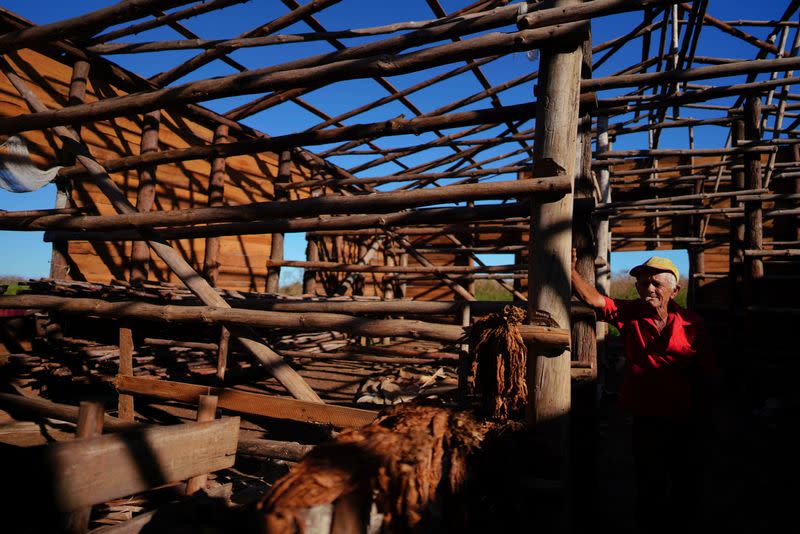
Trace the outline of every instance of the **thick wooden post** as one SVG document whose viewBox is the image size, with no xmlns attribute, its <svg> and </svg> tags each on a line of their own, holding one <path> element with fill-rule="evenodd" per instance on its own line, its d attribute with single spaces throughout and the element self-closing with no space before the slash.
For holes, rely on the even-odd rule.
<svg viewBox="0 0 800 534">
<path fill-rule="evenodd" d="M 574 177 L 582 55 L 581 42 L 583 35 L 572 39 L 563 39 L 542 51 L 537 98 L 536 129 L 533 176 L 552 176 L 558 174 Z M 561 328 L 569 329 L 570 322 L 572 223 L 573 196 L 570 192 L 556 202 L 541 203 L 532 198 L 529 258 L 528 300 L 529 320 L 536 310 L 548 311 Z M 558 513 L 557 529 L 569 530 L 567 489 L 569 477 L 569 429 L 571 368 L 569 351 L 553 354 L 545 354 L 535 347 L 530 347 L 528 361 L 529 409 L 528 420 L 534 427 L 537 437 L 548 457 L 545 461 L 554 467 L 565 491 L 562 497 L 563 513 Z M 557 7 L 579 4 L 581 0 L 559 0 L 552 3 Z"/>
<path fill-rule="evenodd" d="M 276 182 L 279 184 L 287 184 L 291 182 L 291 172 L 292 164 L 291 153 L 288 149 L 280 153 L 279 168 Z M 284 232 L 273 232 L 270 254 L 270 260 L 284 260 Z M 266 293 L 277 293 L 279 289 L 280 266 L 268 267 L 266 283 Z M 275 187 L 275 201 L 288 200 L 288 192 L 285 188 Z"/>
<path fill-rule="evenodd" d="M 104 412 L 103 405 L 98 402 L 84 401 L 80 403 L 76 433 L 76 439 L 83 439 L 101 435 L 104 421 Z M 66 514 L 64 528 L 65 532 L 72 534 L 82 534 L 88 531 L 89 522 L 92 506 L 87 506 Z"/>
<path fill-rule="evenodd" d="M 763 248 L 762 219 L 762 209 L 760 200 L 750 200 L 745 202 L 744 209 L 745 239 L 745 248 L 749 250 L 759 250 Z M 758 285 L 764 274 L 763 261 L 760 257 L 745 256 L 745 271 L 746 305 L 755 305 L 758 297 Z M 761 101 L 759 95 L 751 95 L 746 100 L 744 109 L 745 133 L 746 140 L 750 142 L 759 141 L 761 137 L 760 125 L 761 121 Z M 751 190 L 762 189 L 762 168 L 760 154 L 746 153 L 744 158 L 745 176 L 745 187 Z"/>
<path fill-rule="evenodd" d="M 215 395 L 200 395 L 198 401 L 197 422 L 205 422 L 214 420 L 216 416 L 216 411 L 219 398 Z M 186 487 L 186 495 L 190 495 L 205 487 L 208 479 L 208 474 L 201 474 L 188 479 Z"/>
<path fill-rule="evenodd" d="M 139 171 L 139 184 L 137 194 L 136 209 L 140 212 L 147 212 L 151 211 L 155 202 L 156 174 L 156 167 L 145 167 Z M 140 152 L 143 155 L 159 151 L 159 144 L 160 111 L 156 110 L 145 114 L 143 118 L 142 137 Z M 145 241 L 133 241 L 130 276 L 130 281 L 134 283 L 147 280 L 148 276 L 148 264 L 150 260 L 150 249 Z"/>
<path fill-rule="evenodd" d="M 227 177 L 225 158 L 214 158 L 211 163 L 211 170 L 208 193 L 208 207 L 224 206 L 224 190 Z M 220 237 L 208 237 L 205 244 L 203 271 L 205 277 L 211 286 L 216 287 L 219 273 L 219 261 Z M 220 144 L 228 142 L 229 128 L 225 125 L 218 125 L 214 132 L 213 143 Z"/>
</svg>

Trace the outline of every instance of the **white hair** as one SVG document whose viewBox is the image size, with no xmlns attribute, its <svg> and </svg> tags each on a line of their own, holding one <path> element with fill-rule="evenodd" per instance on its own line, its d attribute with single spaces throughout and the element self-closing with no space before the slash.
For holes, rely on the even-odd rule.
<svg viewBox="0 0 800 534">
<path fill-rule="evenodd" d="M 655 275 L 657 277 L 667 285 L 671 289 L 669 290 L 674 290 L 677 286 L 678 282 L 674 274 L 670 272 L 661 272 Z M 667 276 L 661 276 L 665 274 Z"/>
</svg>

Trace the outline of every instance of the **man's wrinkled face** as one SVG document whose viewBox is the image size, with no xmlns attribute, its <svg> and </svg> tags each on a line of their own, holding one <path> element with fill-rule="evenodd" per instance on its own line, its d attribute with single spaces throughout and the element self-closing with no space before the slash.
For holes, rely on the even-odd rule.
<svg viewBox="0 0 800 534">
<path fill-rule="evenodd" d="M 636 276 L 636 288 L 639 295 L 642 300 L 655 309 L 665 309 L 670 299 L 676 296 L 680 288 L 677 283 L 673 274 L 667 272 L 653 271 L 645 271 Z"/>
</svg>

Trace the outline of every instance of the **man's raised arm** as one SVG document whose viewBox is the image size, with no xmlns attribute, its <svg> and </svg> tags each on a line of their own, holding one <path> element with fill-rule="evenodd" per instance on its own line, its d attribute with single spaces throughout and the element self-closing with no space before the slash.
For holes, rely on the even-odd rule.
<svg viewBox="0 0 800 534">
<path fill-rule="evenodd" d="M 588 305 L 600 309 L 605 308 L 605 298 L 600 292 L 581 275 L 576 271 L 576 250 L 572 249 L 572 273 L 571 275 L 573 291 L 577 297 Z"/>
</svg>

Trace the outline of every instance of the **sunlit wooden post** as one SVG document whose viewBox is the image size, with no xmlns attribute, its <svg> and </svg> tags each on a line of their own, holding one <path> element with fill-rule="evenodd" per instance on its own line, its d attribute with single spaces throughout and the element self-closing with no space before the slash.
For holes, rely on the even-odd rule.
<svg viewBox="0 0 800 534">
<path fill-rule="evenodd" d="M 562 39 L 542 49 L 537 90 L 536 134 L 534 148 L 533 176 L 574 175 L 576 159 L 583 34 L 576 34 L 574 38 Z M 530 230 L 528 288 L 529 322 L 536 310 L 545 310 L 563 328 L 570 329 L 571 268 L 573 195 L 569 193 L 556 202 L 541 203 L 532 198 Z M 528 367 L 529 407 L 528 419 L 547 458 L 542 460 L 556 466 L 562 492 L 563 513 L 558 513 L 558 529 L 569 530 L 568 510 L 570 385 L 570 351 L 547 354 L 533 346 L 529 348 Z M 581 0 L 560 0 L 552 3 L 556 8 L 578 4 Z"/>
</svg>

